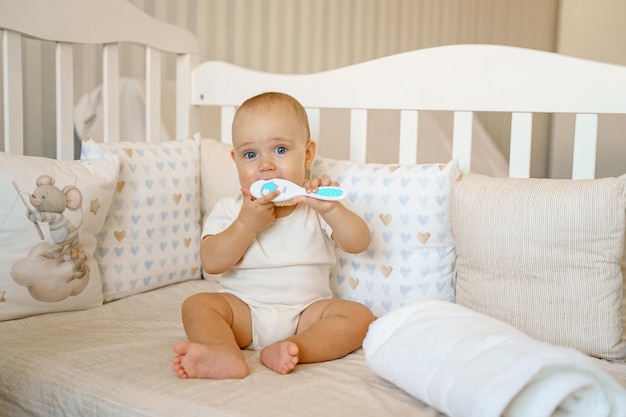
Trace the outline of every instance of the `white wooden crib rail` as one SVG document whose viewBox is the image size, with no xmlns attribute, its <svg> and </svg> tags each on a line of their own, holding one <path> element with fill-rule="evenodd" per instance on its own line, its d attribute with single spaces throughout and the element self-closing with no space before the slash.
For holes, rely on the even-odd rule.
<svg viewBox="0 0 626 417">
<path fill-rule="evenodd" d="M 22 36 L 55 42 L 56 135 L 57 159 L 74 159 L 73 82 L 73 53 L 72 44 L 91 44 L 102 45 L 104 137 L 107 141 L 119 140 L 119 43 L 131 43 L 145 47 L 146 85 L 146 141 L 158 141 L 161 118 L 161 54 L 170 53 L 177 55 L 177 96 L 176 133 L 179 138 L 189 135 L 190 119 L 190 70 L 197 61 L 198 45 L 197 40 L 192 34 L 180 28 L 150 18 L 126 0 L 48 0 L 43 2 L 34 0 L 0 0 L 0 29 L 2 44 L 4 151 L 15 154 L 22 154 L 24 150 L 23 136 L 23 123 Z"/>
<path fill-rule="evenodd" d="M 264 91 L 283 91 L 295 96 L 307 107 L 311 120 L 313 138 L 319 124 L 319 108 L 351 109 L 350 159 L 365 163 L 367 142 L 367 109 L 392 109 L 401 111 L 400 145 L 398 159 L 400 163 L 415 163 L 416 157 L 419 110 L 445 110 L 454 112 L 453 141 L 453 157 L 459 160 L 461 168 L 468 173 L 471 168 L 471 156 L 473 112 L 511 112 L 511 125 L 509 173 L 511 177 L 528 177 L 530 173 L 533 113 L 576 113 L 572 178 L 594 178 L 595 171 L 598 114 L 626 114 L 626 68 L 544 52 L 504 46 L 486 45 L 454 45 L 409 52 L 318 74 L 296 75 L 278 75 L 252 71 L 221 62 L 205 62 L 193 71 L 192 104 L 222 106 L 222 141 L 230 142 L 230 125 L 236 106 L 246 98 Z"/>
</svg>

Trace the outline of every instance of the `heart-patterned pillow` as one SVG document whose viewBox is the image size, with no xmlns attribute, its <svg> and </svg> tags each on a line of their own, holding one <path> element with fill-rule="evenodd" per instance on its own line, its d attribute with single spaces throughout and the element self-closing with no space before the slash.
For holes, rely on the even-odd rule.
<svg viewBox="0 0 626 417">
<path fill-rule="evenodd" d="M 365 252 L 358 254 L 347 254 L 337 247 L 336 252 L 338 261 L 331 269 L 331 283 L 335 296 L 360 302 L 367 306 L 379 317 L 396 308 L 412 302 L 427 299 L 454 301 L 455 261 L 456 251 L 451 229 L 449 201 L 451 185 L 457 171 L 457 163 L 453 161 L 443 164 L 399 165 L 365 164 L 327 159 L 318 157 L 311 168 L 311 177 L 328 175 L 346 189 L 347 197 L 343 203 L 367 222 L 371 232 L 371 244 Z"/>
<path fill-rule="evenodd" d="M 88 138 L 82 145 L 82 159 L 100 159 L 115 155 L 119 158 L 121 166 L 119 178 L 111 207 L 102 231 L 98 235 L 98 245 L 95 255 L 102 274 L 104 301 L 110 301 L 157 288 L 177 282 L 200 278 L 201 272 L 199 255 L 200 237 L 200 195 L 199 146 L 196 140 L 191 139 L 150 144 L 137 142 L 120 142 L 108 144 L 99 144 Z"/>
</svg>

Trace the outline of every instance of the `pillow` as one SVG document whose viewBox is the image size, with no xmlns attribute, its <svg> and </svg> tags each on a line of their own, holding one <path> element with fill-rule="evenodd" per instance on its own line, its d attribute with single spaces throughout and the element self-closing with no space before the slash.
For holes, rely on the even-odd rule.
<svg viewBox="0 0 626 417">
<path fill-rule="evenodd" d="M 623 336 L 626 340 L 626 235 L 625 237 L 625 245 L 624 252 L 622 260 L 621 268 L 623 277 L 624 277 L 624 281 L 622 287 L 622 327 L 624 332 Z"/>
<path fill-rule="evenodd" d="M 200 168 L 202 189 L 201 187 L 202 217 L 203 221 L 213 208 L 217 201 L 225 197 L 236 197 L 241 194 L 241 189 L 235 164 L 230 154 L 233 147 L 213 139 L 204 138 L 200 140 Z"/>
<path fill-rule="evenodd" d="M 457 162 L 442 164 L 408 165 L 362 164 L 346 161 L 316 158 L 311 169 L 311 177 L 318 177 L 325 174 L 338 181 L 348 194 L 344 204 L 367 222 L 371 232 L 371 243 L 367 251 L 359 254 L 347 254 L 337 247 L 336 252 L 338 262 L 331 269 L 331 286 L 336 297 L 361 302 L 371 309 L 374 314 L 379 317 L 396 308 L 412 302 L 425 299 L 454 301 L 455 257 L 456 253 L 451 228 L 449 209 L 449 196 L 452 180 L 456 173 Z"/>
<path fill-rule="evenodd" d="M 81 159 L 106 158 L 115 154 L 121 163 L 120 174 L 110 211 L 102 231 L 98 235 L 98 246 L 95 256 L 101 269 L 104 300 L 110 301 L 178 282 L 200 278 L 200 261 L 199 257 L 200 225 L 199 145 L 195 140 L 169 141 L 154 144 L 134 142 L 122 142 L 107 144 L 100 144 L 88 139 L 83 142 Z"/>
<path fill-rule="evenodd" d="M 200 141 L 201 204 L 202 225 L 219 199 L 227 197 L 237 197 L 241 192 L 241 186 L 239 182 L 236 166 L 230 154 L 232 146 L 213 139 L 203 138 Z M 202 275 L 204 279 L 216 282 L 219 282 L 219 275 L 209 274 L 202 270 Z"/>
<path fill-rule="evenodd" d="M 0 320 L 15 319 L 38 314 L 62 311 L 88 309 L 102 304 L 103 298 L 100 273 L 94 257 L 96 246 L 96 236 L 102 229 L 113 195 L 119 172 L 119 162 L 115 159 L 96 161 L 61 161 L 40 157 L 10 155 L 0 152 L 0 260 Z"/>
<path fill-rule="evenodd" d="M 626 177 L 590 180 L 511 179 L 469 175 L 461 178 L 453 184 L 451 200 L 453 230 L 457 247 L 457 303 L 506 322 L 540 340 L 577 349 L 591 356 L 613 360 L 626 360 L 626 344 L 622 339 L 623 332 L 620 314 L 621 295 L 623 280 L 620 265 L 624 250 L 626 193 Z"/>
</svg>

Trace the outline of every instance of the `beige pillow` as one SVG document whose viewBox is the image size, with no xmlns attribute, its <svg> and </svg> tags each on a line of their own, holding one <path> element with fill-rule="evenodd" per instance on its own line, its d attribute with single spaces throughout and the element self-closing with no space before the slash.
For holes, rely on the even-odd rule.
<svg viewBox="0 0 626 417">
<path fill-rule="evenodd" d="M 624 337 L 626 340 L 626 244 L 625 242 L 624 254 L 622 260 L 622 274 L 625 282 L 623 282 L 622 299 L 622 325 L 624 332 Z M 625 241 L 626 243 L 626 236 Z"/>
<path fill-rule="evenodd" d="M 200 142 L 200 163 L 201 185 L 201 211 L 203 221 L 220 199 L 226 197 L 236 197 L 241 193 L 236 166 L 230 155 L 233 146 L 225 144 L 213 139 L 203 138 Z"/>
<path fill-rule="evenodd" d="M 626 343 L 622 340 L 621 301 L 623 279 L 621 269 L 625 238 L 626 176 L 593 180 L 513 179 L 471 175 L 462 177 L 453 184 L 451 198 L 452 226 L 457 248 L 457 269 L 456 302 L 504 321 L 540 340 L 577 349 L 592 356 L 612 360 L 626 360 Z"/>
</svg>

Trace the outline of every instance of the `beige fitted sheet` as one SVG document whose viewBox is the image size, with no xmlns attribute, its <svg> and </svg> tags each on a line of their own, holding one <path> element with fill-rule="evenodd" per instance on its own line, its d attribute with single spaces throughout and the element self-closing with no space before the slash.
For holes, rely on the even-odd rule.
<svg viewBox="0 0 626 417">
<path fill-rule="evenodd" d="M 288 416 L 436 416 L 440 414 L 374 374 L 367 366 L 362 349 L 337 361 L 299 366 L 291 375 L 277 375 L 260 364 L 257 352 L 245 351 L 252 375 L 242 380 L 181 380 L 171 371 L 172 344 L 186 337 L 181 324 L 180 304 L 188 296 L 196 292 L 213 290 L 217 285 L 206 281 L 189 281 L 120 300 L 92 310 L 53 314 L 0 323 L 0 416 L 80 415 L 117 416 Z"/>
<path fill-rule="evenodd" d="M 0 323 L 0 416 L 54 416 L 61 415 L 92 416 L 253 416 L 257 417 L 308 416 L 405 416 L 428 417 L 442 415 L 375 374 L 368 367 L 361 349 L 340 360 L 299 366 L 290 375 L 277 375 L 260 364 L 257 351 L 244 351 L 252 374 L 243 380 L 180 380 L 171 371 L 172 344 L 185 338 L 181 322 L 180 305 L 187 296 L 197 292 L 215 290 L 218 285 L 206 280 L 185 282 L 113 302 L 92 310 L 51 314 Z M 598 364 L 626 387 L 626 365 L 597 360 Z"/>
</svg>

